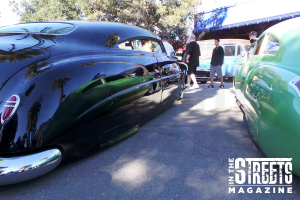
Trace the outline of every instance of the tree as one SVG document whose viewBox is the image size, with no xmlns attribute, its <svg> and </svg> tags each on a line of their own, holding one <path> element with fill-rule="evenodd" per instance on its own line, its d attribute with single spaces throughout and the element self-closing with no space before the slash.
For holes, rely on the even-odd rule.
<svg viewBox="0 0 300 200">
<path fill-rule="evenodd" d="M 38 119 L 38 114 L 40 113 L 41 107 L 41 103 L 43 99 L 42 97 L 39 97 L 33 104 L 30 108 L 27 114 L 27 122 L 26 131 L 30 132 L 29 133 L 36 130 L 36 126 Z"/>
<path fill-rule="evenodd" d="M 186 39 L 188 27 L 191 25 L 187 22 L 193 18 L 193 12 L 199 3 L 199 0 L 22 0 L 19 6 L 15 1 L 11 1 L 11 5 L 13 5 L 14 10 L 21 18 L 21 22 L 43 21 L 54 20 L 85 20 L 110 21 L 119 22 L 139 26 L 157 33 L 161 37 L 166 35 L 175 39 Z"/>
<path fill-rule="evenodd" d="M 55 91 L 56 89 L 60 89 L 60 105 L 63 102 L 65 97 L 64 92 L 64 86 L 71 80 L 70 76 L 65 76 L 67 77 L 63 77 L 58 79 L 54 81 L 53 80 L 52 87 L 52 91 Z"/>
</svg>

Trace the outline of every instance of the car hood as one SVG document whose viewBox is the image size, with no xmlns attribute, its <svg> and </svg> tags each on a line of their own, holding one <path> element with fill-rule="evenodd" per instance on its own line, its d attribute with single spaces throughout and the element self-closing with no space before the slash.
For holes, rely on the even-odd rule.
<svg viewBox="0 0 300 200">
<path fill-rule="evenodd" d="M 50 53 L 47 48 L 43 48 L 36 46 L 32 46 L 24 44 L 10 43 L 2 43 L 1 38 L 0 41 L 0 71 L 1 69 L 0 78 L 0 91 L 4 86 L 14 75 L 28 66 L 38 61 L 49 58 L 51 54 Z"/>
</svg>

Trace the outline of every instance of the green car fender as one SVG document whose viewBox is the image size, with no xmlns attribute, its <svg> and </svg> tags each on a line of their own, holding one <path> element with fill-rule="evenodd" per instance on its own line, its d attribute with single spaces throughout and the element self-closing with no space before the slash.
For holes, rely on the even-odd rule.
<svg viewBox="0 0 300 200">
<path fill-rule="evenodd" d="M 300 157 L 299 153 L 300 145 L 296 142 L 300 140 L 300 125 L 299 121 L 300 107 L 300 100 L 297 92 L 291 87 L 290 82 L 291 80 L 298 76 L 298 75 L 280 67 L 281 66 L 273 66 L 264 65 L 254 68 L 249 74 L 245 82 L 246 88 L 245 93 L 246 103 L 245 110 L 249 131 L 253 138 L 268 157 L 288 157 L 293 158 L 294 172 L 299 175 L 300 173 Z"/>
</svg>

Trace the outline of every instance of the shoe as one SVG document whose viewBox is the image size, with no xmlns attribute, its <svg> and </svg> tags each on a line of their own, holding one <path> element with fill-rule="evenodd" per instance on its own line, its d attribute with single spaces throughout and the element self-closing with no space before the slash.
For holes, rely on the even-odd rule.
<svg viewBox="0 0 300 200">
<path fill-rule="evenodd" d="M 190 88 L 192 86 L 189 84 L 185 84 L 185 86 L 184 84 L 185 88 Z"/>
<path fill-rule="evenodd" d="M 194 84 L 190 89 L 195 89 L 199 88 L 199 85 L 197 84 L 198 85 Z"/>
<path fill-rule="evenodd" d="M 219 88 L 224 89 L 224 85 L 220 85 Z"/>
<path fill-rule="evenodd" d="M 210 85 L 206 88 L 210 88 L 208 89 L 213 88 L 215 87 L 212 85 Z"/>
</svg>

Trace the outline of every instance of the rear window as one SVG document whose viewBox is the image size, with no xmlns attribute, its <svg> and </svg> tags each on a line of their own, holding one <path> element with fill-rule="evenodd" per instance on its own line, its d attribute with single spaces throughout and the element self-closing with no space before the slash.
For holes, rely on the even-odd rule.
<svg viewBox="0 0 300 200">
<path fill-rule="evenodd" d="M 31 33 L 38 34 L 55 35 L 59 35 L 68 34 L 72 32 L 76 27 L 75 25 L 68 23 L 28 23 L 26 24 L 20 24 L 9 26 L 1 27 L 0 29 L 0 33 Z"/>
<path fill-rule="evenodd" d="M 280 44 L 278 40 L 274 35 L 270 34 L 268 37 L 268 39 L 265 49 L 263 53 L 266 54 L 272 55 L 276 55 L 276 54 L 278 51 L 280 47 Z"/>
<path fill-rule="evenodd" d="M 125 42 L 118 44 L 119 48 L 126 50 L 136 50 L 148 52 L 152 52 L 161 53 L 163 52 L 161 48 L 161 47 L 157 41 L 149 39 L 135 39 L 133 40 L 125 41 Z"/>
</svg>

